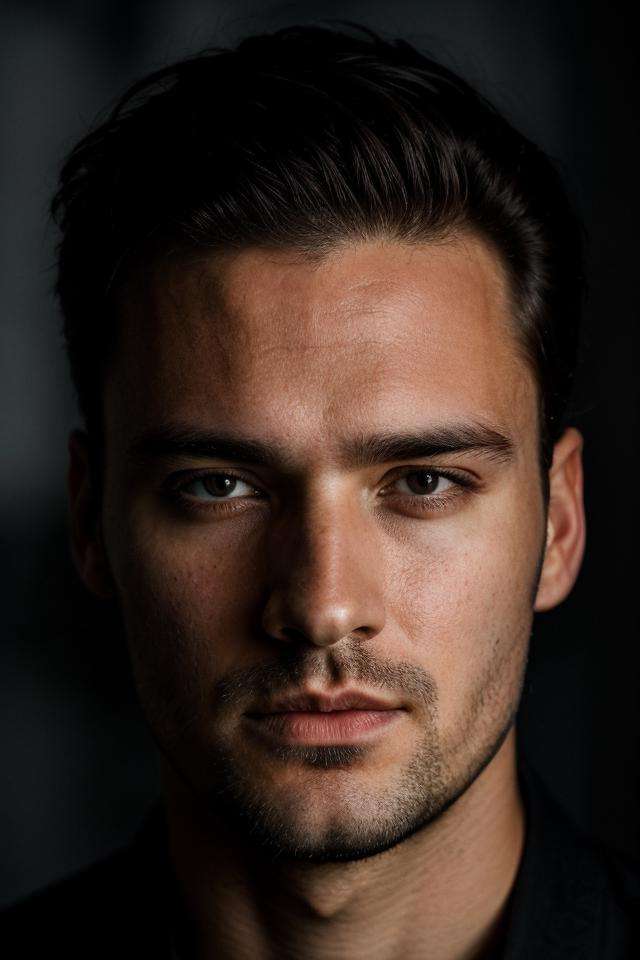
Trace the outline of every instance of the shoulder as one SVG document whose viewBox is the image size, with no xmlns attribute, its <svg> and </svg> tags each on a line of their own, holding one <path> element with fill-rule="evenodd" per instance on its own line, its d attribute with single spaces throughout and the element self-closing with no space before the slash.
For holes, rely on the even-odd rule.
<svg viewBox="0 0 640 960">
<path fill-rule="evenodd" d="M 63 953 L 68 948 L 75 957 L 74 945 L 84 940 L 87 953 L 92 953 L 92 941 L 109 933 L 122 916 L 121 899 L 127 875 L 127 855 L 120 852 L 69 877 L 33 894 L 0 912 L 0 948 L 4 956 L 35 956 L 38 950 L 54 946 Z"/>
<path fill-rule="evenodd" d="M 510 948 L 506 958 L 543 957 L 548 960 L 583 956 L 592 960 L 623 960 L 640 956 L 640 865 L 609 850 L 581 832 L 548 791 L 536 774 L 529 768 L 521 777 L 528 821 L 527 837 L 523 859 L 514 893 Z"/>
<path fill-rule="evenodd" d="M 598 846 L 594 846 L 594 855 L 603 879 L 602 886 L 602 929 L 603 957 L 640 956 L 640 864 Z"/>
<path fill-rule="evenodd" d="M 131 845 L 84 869 L 33 894 L 0 912 L 0 952 L 4 958 L 36 958 L 59 952 L 67 960 L 89 957 L 93 959 L 150 955 L 161 957 L 167 943 L 165 900 L 168 896 L 168 882 L 162 859 L 162 845 L 147 835 L 144 843 L 138 838 Z"/>
</svg>

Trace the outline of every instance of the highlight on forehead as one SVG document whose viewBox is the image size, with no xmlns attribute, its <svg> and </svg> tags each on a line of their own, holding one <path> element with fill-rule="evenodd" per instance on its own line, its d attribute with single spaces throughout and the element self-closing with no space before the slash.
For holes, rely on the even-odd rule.
<svg viewBox="0 0 640 960">
<path fill-rule="evenodd" d="M 206 323 L 207 337 L 215 337 L 215 351 L 219 363 L 224 363 L 230 349 L 241 364 L 245 363 L 251 351 L 252 329 L 233 322 L 237 310 L 240 320 L 243 315 L 243 298 L 253 272 L 244 263 L 237 275 L 233 268 L 243 253 L 263 255 L 267 269 L 272 255 L 275 269 L 305 263 L 304 252 L 296 249 L 270 250 L 257 249 L 232 252 L 174 250 L 159 260 L 143 282 L 146 287 L 155 287 L 155 295 L 168 297 L 168 312 L 165 317 L 171 325 L 194 337 L 192 346 L 197 352 L 205 330 L 201 325 L 202 320 L 211 318 L 212 323 Z M 433 244 L 434 249 L 454 245 L 466 252 L 468 257 L 481 264 L 479 285 L 487 287 L 481 297 L 488 297 L 480 311 L 482 315 L 499 313 L 499 324 L 504 333 L 499 333 L 511 357 L 530 362 L 515 313 L 506 269 L 498 252 L 475 234 L 461 232 Z M 457 424 L 458 438 L 451 437 L 451 429 L 446 427 L 450 437 L 435 437 L 428 443 L 423 436 L 414 444 L 415 456 L 427 456 L 473 448 L 491 452 L 494 457 L 505 456 L 509 444 L 496 428 L 492 439 L 485 434 L 484 442 L 476 442 L 478 424 L 463 426 L 464 438 Z M 413 454 L 403 453 L 393 457 L 393 438 L 368 438 L 350 442 L 351 449 L 340 454 L 342 461 L 356 464 L 403 458 Z M 269 460 L 264 448 L 252 458 L 252 462 Z M 205 441 L 197 444 L 204 457 L 213 445 Z M 411 437 L 405 435 L 399 449 L 411 450 Z M 189 445 L 192 456 L 196 446 L 194 438 L 182 444 L 183 453 Z M 269 314 L 258 318 L 261 323 L 269 324 Z M 408 245 L 397 241 L 393 244 L 398 249 Z M 280 461 L 287 459 L 285 452 L 281 451 Z M 471 283 L 474 288 L 478 284 L 472 275 Z M 258 307 L 262 309 L 263 301 L 256 301 Z M 223 322 L 218 328 L 216 316 Z M 364 275 L 372 274 L 368 267 Z"/>
<path fill-rule="evenodd" d="M 409 238 L 379 232 L 370 236 L 326 238 L 324 244 L 279 246 L 273 245 L 244 246 L 237 249 L 190 248 L 173 243 L 162 245 L 160 238 L 154 238 L 149 247 L 130 264 L 114 292 L 116 308 L 119 312 L 128 300 L 145 302 L 157 306 L 163 300 L 170 305 L 171 312 L 183 321 L 186 313 L 226 319 L 241 318 L 246 297 L 251 291 L 243 258 L 249 257 L 249 279 L 252 274 L 252 256 L 257 258 L 256 265 L 262 269 L 272 256 L 274 272 L 303 265 L 320 269 L 333 257 L 341 259 L 358 250 L 387 246 L 408 253 L 418 250 L 433 251 L 436 256 L 445 248 L 458 248 L 465 260 L 483 264 L 472 283 L 483 288 L 483 294 L 505 320 L 505 335 L 514 334 L 514 345 L 529 365 L 531 358 L 520 316 L 518 300 L 508 265 L 494 243 L 475 229 L 461 224 L 440 235 Z M 130 314 L 126 322 L 134 321 Z M 241 274 L 236 275 L 236 264 Z"/>
</svg>

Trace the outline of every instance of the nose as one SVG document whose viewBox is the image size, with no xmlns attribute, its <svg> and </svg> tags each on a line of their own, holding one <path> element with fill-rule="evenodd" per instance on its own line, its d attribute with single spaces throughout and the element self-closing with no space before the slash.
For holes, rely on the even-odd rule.
<svg viewBox="0 0 640 960">
<path fill-rule="evenodd" d="M 329 647 L 348 637 L 370 640 L 382 630 L 385 622 L 383 583 L 384 568 L 379 557 L 379 546 L 368 522 L 351 503 L 340 508 L 319 505 L 288 521 L 273 532 L 271 555 L 271 587 L 262 618 L 263 629 L 271 636 L 284 642 L 302 642 L 319 647 Z"/>
</svg>

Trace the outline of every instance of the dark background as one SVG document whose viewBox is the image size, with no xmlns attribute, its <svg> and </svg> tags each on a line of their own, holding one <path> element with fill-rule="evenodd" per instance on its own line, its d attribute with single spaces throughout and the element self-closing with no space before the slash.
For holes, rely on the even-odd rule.
<svg viewBox="0 0 640 960">
<path fill-rule="evenodd" d="M 637 102 L 631 102 L 635 68 L 631 19 L 621 6 L 551 0 L 438 0 L 379 2 L 258 3 L 193 0 L 40 3 L 19 0 L 0 3 L 0 315 L 1 319 L 0 490 L 2 617 L 0 728 L 3 779 L 0 794 L 0 903 L 8 901 L 81 866 L 128 839 L 158 788 L 154 753 L 132 693 L 123 644 L 104 613 L 85 597 L 74 578 L 67 550 L 64 481 L 67 433 L 76 420 L 53 297 L 55 233 L 47 221 L 47 208 L 62 157 L 102 109 L 135 77 L 209 44 L 229 44 L 249 33 L 328 18 L 355 19 L 428 50 L 475 84 L 561 165 L 569 190 L 588 228 L 590 293 L 574 420 L 586 437 L 586 491 L 589 531 L 586 562 L 574 594 L 560 609 L 537 619 L 520 728 L 523 747 L 562 802 L 585 828 L 626 853 L 640 854 L 640 731 L 636 540 L 637 382 L 634 375 L 637 340 Z"/>
</svg>

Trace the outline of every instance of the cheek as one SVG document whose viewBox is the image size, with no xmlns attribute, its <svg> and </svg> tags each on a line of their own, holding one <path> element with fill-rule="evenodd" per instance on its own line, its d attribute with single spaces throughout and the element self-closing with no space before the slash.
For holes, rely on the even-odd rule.
<svg viewBox="0 0 640 960">
<path fill-rule="evenodd" d="M 127 526 L 133 533 L 129 540 L 117 535 L 108 542 L 109 556 L 128 636 L 134 669 L 140 682 L 161 683 L 172 690 L 174 698 L 194 696 L 199 688 L 209 689 L 218 677 L 239 666 L 250 653 L 247 649 L 248 638 L 253 635 L 252 618 L 258 599 L 254 594 L 260 581 L 256 558 L 250 543 L 231 543 L 213 535 L 211 529 L 189 527 L 183 523 L 175 527 L 153 520 L 144 523 L 139 519 Z"/>
<path fill-rule="evenodd" d="M 481 689 L 502 678 L 505 698 L 512 697 L 517 688 L 527 648 L 533 614 L 532 604 L 539 556 L 543 537 L 543 515 L 533 498 L 530 512 L 518 508 L 519 498 L 514 495 L 506 503 L 489 500 L 452 524 L 438 520 L 425 527 L 419 542 L 414 542 L 410 560 L 405 547 L 394 604 L 396 622 L 412 648 L 412 654 L 437 682 L 440 698 L 440 723 L 443 730 L 459 725 L 461 712 L 481 695 Z"/>
</svg>

